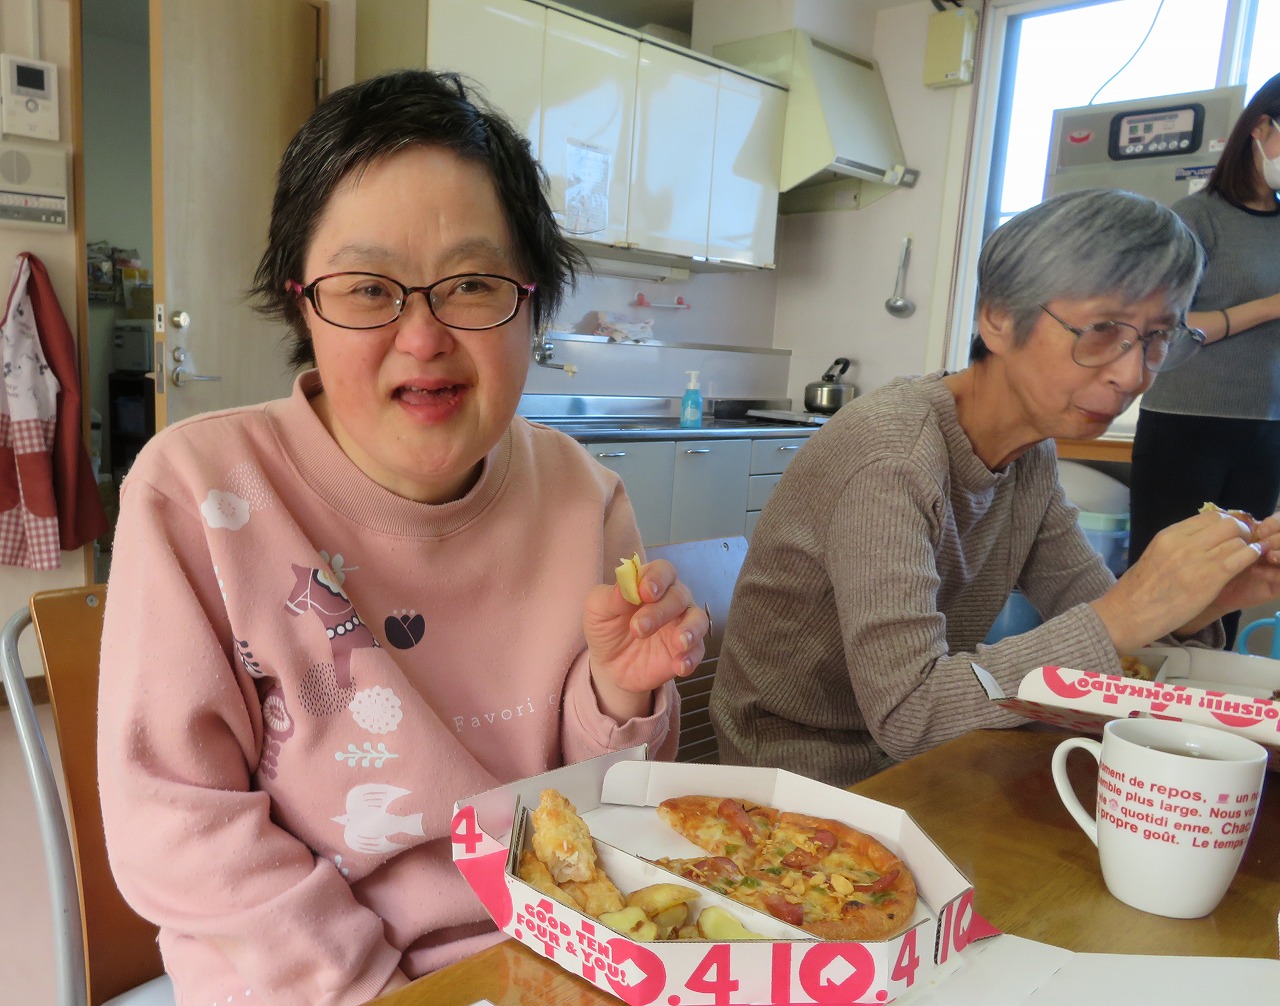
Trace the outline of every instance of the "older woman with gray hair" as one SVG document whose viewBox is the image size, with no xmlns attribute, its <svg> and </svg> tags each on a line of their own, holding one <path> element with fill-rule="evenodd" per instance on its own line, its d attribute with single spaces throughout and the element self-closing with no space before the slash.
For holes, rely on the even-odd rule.
<svg viewBox="0 0 1280 1006">
<path fill-rule="evenodd" d="M 980 259 L 977 330 L 966 369 L 898 380 L 842 408 L 790 465 L 760 518 L 735 592 L 710 705 L 724 761 L 784 767 L 842 787 L 973 728 L 1016 726 L 1022 719 L 991 704 L 969 666 L 978 661 L 1011 693 L 1028 670 L 1047 662 L 1120 674 L 1120 656 L 1163 637 L 1195 645 L 1221 644 L 1220 614 L 1280 593 L 1280 554 L 1258 561 L 1280 543 L 1280 517 L 1262 523 L 1259 536 L 1228 515 L 1200 514 L 1162 532 L 1136 565 L 1116 581 L 1086 539 L 1058 481 L 1053 438 L 1097 438 L 1161 372 L 1189 360 L 1205 337 L 1183 320 L 1201 273 L 1198 241 L 1174 213 L 1147 198 L 1110 189 L 1060 195 L 1014 217 L 990 237 Z M 1043 625 L 988 646 L 982 642 L 1015 586 L 1044 616 Z"/>
</svg>

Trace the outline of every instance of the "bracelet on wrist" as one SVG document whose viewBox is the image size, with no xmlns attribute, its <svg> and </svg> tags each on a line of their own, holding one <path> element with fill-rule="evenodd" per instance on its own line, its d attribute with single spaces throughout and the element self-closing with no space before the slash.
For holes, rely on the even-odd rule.
<svg viewBox="0 0 1280 1006">
<path fill-rule="evenodd" d="M 1231 325 L 1229 315 L 1226 308 L 1218 309 L 1223 317 L 1225 329 L 1224 334 L 1222 337 L 1224 340 L 1231 335 Z"/>
</svg>

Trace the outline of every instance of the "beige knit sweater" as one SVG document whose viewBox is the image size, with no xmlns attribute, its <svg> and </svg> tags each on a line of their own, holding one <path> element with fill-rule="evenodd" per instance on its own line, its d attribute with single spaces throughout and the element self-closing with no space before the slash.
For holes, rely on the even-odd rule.
<svg viewBox="0 0 1280 1006">
<path fill-rule="evenodd" d="M 842 408 L 800 452 L 786 471 L 759 520 L 735 591 L 711 699 L 711 712 L 724 762 L 782 767 L 842 787 L 976 727 L 1008 727 L 1024 721 L 990 703 L 969 665 L 976 660 L 1012 694 L 1027 671 L 1046 663 L 1120 674 L 1118 655 L 1090 602 L 1115 581 L 1077 526 L 1077 510 L 1063 498 L 1051 441 L 1035 446 L 1001 472 L 991 472 L 975 454 L 957 419 L 954 399 L 938 373 L 895 382 Z M 1047 619 L 1033 630 L 986 647 L 982 642 L 1015 585 Z M 1211 643 L 1217 625 L 1203 635 Z"/>
</svg>

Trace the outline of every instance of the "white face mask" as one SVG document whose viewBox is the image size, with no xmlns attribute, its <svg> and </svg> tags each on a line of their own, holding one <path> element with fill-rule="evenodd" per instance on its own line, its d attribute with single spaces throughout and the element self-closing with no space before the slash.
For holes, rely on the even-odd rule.
<svg viewBox="0 0 1280 1006">
<path fill-rule="evenodd" d="M 1280 156 L 1269 158 L 1261 141 L 1255 138 L 1255 143 L 1258 148 L 1262 161 L 1262 171 L 1265 184 L 1274 190 L 1280 190 Z M 1280 131 L 1280 125 L 1272 118 L 1272 126 L 1274 130 Z"/>
</svg>

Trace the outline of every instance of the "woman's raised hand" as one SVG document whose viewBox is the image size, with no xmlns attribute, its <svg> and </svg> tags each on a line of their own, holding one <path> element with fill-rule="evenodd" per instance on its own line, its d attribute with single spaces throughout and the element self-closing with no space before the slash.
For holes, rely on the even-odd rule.
<svg viewBox="0 0 1280 1006">
<path fill-rule="evenodd" d="M 708 615 L 695 604 L 689 590 L 679 579 L 674 566 L 664 559 L 642 565 L 638 579 L 640 605 L 627 601 L 616 584 L 593 587 L 586 600 L 583 627 L 589 651 L 591 671 L 602 709 L 620 722 L 652 712 L 652 691 L 674 677 L 690 675 L 703 658 L 705 637 L 710 628 Z"/>
<path fill-rule="evenodd" d="M 1251 530 L 1242 522 L 1224 512 L 1206 512 L 1169 526 L 1155 536 L 1139 560 L 1122 575 L 1113 588 L 1092 604 L 1106 626 L 1119 653 L 1127 653 L 1172 632 L 1182 636 L 1192 635 L 1228 611 L 1267 600 L 1280 590 L 1280 565 L 1258 562 L 1273 543 L 1280 548 L 1280 520 L 1272 517 L 1258 527 L 1268 537 L 1263 542 L 1251 542 Z"/>
</svg>

